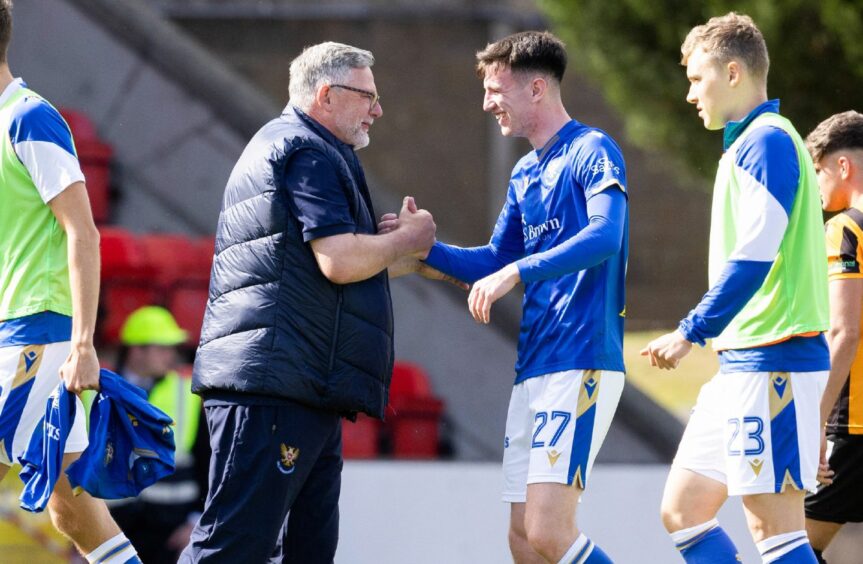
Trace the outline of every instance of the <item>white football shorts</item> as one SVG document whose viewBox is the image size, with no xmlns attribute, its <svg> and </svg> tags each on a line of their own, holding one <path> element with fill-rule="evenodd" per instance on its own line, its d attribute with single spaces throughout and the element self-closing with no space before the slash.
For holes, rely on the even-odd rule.
<svg viewBox="0 0 863 564">
<path fill-rule="evenodd" d="M 70 352 L 70 341 L 49 344 L 0 347 L 0 464 L 11 465 L 26 451 L 35 428 L 45 414 L 47 401 L 60 383 L 59 370 Z M 76 399 L 76 412 L 73 427 L 69 434 L 65 449 L 66 453 L 82 452 L 88 444 L 84 409 L 80 399 Z"/>
<path fill-rule="evenodd" d="M 594 370 L 570 370 L 530 378 L 514 386 L 508 412 L 503 463 L 504 485 L 502 499 L 506 502 L 525 502 L 528 483 L 558 483 L 577 486 L 584 489 L 597 454 L 605 438 L 620 399 L 624 384 L 624 373 Z"/>
<path fill-rule="evenodd" d="M 783 492 L 786 488 L 816 490 L 820 448 L 819 405 L 828 377 L 828 371 L 812 372 L 753 372 L 719 373 L 702 386 L 673 463 L 674 467 L 684 468 L 726 484 L 729 496 Z"/>
</svg>

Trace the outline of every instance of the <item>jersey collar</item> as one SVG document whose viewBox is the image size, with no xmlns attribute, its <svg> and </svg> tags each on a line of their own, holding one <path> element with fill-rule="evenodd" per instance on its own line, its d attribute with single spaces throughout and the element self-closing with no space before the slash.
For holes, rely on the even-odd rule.
<svg viewBox="0 0 863 564">
<path fill-rule="evenodd" d="M 779 113 L 779 107 L 780 103 L 779 99 L 774 99 L 763 102 L 755 108 L 741 121 L 730 121 L 725 125 L 723 139 L 723 151 L 727 150 L 734 142 L 745 130 L 755 118 L 764 113 Z"/>
<path fill-rule="evenodd" d="M 576 129 L 582 125 L 581 123 L 573 119 L 568 122 L 550 138 L 542 148 L 535 150 L 535 153 L 539 162 L 549 153 L 549 151 L 553 148 L 562 140 L 568 140 Z"/>
</svg>

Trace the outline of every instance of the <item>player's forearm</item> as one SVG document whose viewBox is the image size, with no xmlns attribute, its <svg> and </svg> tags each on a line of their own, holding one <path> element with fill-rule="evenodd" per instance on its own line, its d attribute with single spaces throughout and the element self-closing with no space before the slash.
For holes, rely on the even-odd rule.
<svg viewBox="0 0 863 564">
<path fill-rule="evenodd" d="M 465 282 L 472 283 L 499 270 L 517 258 L 500 252 L 490 244 L 478 247 L 464 248 L 437 242 L 432 248 L 424 262 L 430 266 L 448 275 Z"/>
<path fill-rule="evenodd" d="M 856 327 L 847 328 L 843 327 L 834 327 L 826 334 L 830 350 L 831 368 L 826 387 L 822 396 L 820 412 L 822 426 L 826 423 L 840 394 L 848 379 L 850 371 L 860 340 L 860 328 L 858 324 Z"/>
<path fill-rule="evenodd" d="M 679 325 L 679 329 L 686 339 L 693 343 L 704 345 L 706 339 L 717 337 L 743 308 L 764 282 L 772 266 L 771 262 L 731 260 L 727 263 L 718 281 L 705 295 L 700 302 Z"/>
<path fill-rule="evenodd" d="M 89 347 L 93 345 L 100 285 L 99 233 L 94 225 L 77 227 L 67 231 L 69 274 L 73 313 L 71 342 L 73 347 Z"/>
</svg>

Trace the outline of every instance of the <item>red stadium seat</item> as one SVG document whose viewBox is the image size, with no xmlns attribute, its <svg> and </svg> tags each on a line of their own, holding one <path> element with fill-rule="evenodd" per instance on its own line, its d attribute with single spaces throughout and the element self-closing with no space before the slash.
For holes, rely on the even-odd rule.
<svg viewBox="0 0 863 564">
<path fill-rule="evenodd" d="M 428 377 L 424 370 L 418 365 L 403 361 L 397 361 L 394 363 L 390 394 L 391 398 L 403 396 L 422 397 L 429 397 L 432 395 Z"/>
<path fill-rule="evenodd" d="M 113 154 L 113 150 L 111 146 L 102 142 L 97 135 L 96 129 L 91 120 L 84 113 L 64 108 L 59 111 L 68 124 L 73 135 L 79 162 L 84 175 L 94 219 L 98 225 L 104 223 L 109 219 L 110 193 L 110 165 Z"/>
<path fill-rule="evenodd" d="M 134 235 L 124 229 L 116 227 L 103 227 L 98 228 L 100 232 L 101 276 L 102 280 L 131 279 L 141 281 L 152 282 L 154 272 L 140 243 Z"/>
<path fill-rule="evenodd" d="M 119 343 L 120 330 L 128 315 L 140 307 L 159 303 L 159 294 L 155 288 L 147 284 L 130 280 L 117 280 L 104 283 L 101 292 L 101 308 L 103 315 L 98 323 L 98 327 L 102 340 L 106 344 L 113 345 Z"/>
<path fill-rule="evenodd" d="M 208 288 L 204 285 L 183 285 L 174 288 L 171 292 L 166 306 L 174 316 L 179 326 L 190 333 L 186 344 L 196 347 L 200 339 L 201 328 L 208 297 Z"/>
<path fill-rule="evenodd" d="M 196 256 L 198 251 L 193 241 L 181 235 L 157 234 L 148 234 L 140 237 L 140 243 L 149 264 L 153 267 L 155 274 L 155 282 L 168 290 L 183 279 L 200 279 L 199 268 Z"/>
<path fill-rule="evenodd" d="M 433 396 L 427 374 L 419 365 L 399 361 L 395 363 L 390 390 L 390 408 L 387 423 L 387 429 L 392 439 L 393 455 L 397 458 L 435 458 L 438 454 L 439 432 L 440 418 L 444 408 L 443 402 L 438 398 Z"/>
<path fill-rule="evenodd" d="M 379 444 L 380 422 L 363 414 L 359 414 L 356 421 L 352 422 L 346 419 L 343 420 L 342 436 L 343 444 L 343 457 L 348 458 L 366 459 L 378 457 L 379 452 Z"/>
</svg>

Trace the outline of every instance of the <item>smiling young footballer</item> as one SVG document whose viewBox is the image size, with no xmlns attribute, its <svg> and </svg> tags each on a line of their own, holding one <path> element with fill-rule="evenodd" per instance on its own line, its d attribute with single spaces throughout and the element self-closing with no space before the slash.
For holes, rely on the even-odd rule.
<svg viewBox="0 0 863 564">
<path fill-rule="evenodd" d="M 761 33 L 749 17 L 731 13 L 691 29 L 681 49 L 690 85 L 687 101 L 695 105 L 707 130 L 724 130 L 724 153 L 720 160 L 714 188 L 709 261 L 710 290 L 674 331 L 649 343 L 642 353 L 649 356 L 652 365 L 665 369 L 675 368 L 694 343 L 702 345 L 710 337 L 720 357 L 720 372 L 702 388 L 669 474 L 662 504 L 662 520 L 685 560 L 693 564 L 738 562 L 737 550 L 714 518 L 728 496 L 741 496 L 749 527 L 764 562 L 815 563 L 805 530 L 803 510 L 804 490 L 815 490 L 819 465 L 819 403 L 831 364 L 824 333 L 828 326 L 827 266 L 816 175 L 809 153 L 792 124 L 779 114 L 779 100 L 767 100 L 768 51 Z"/>
<path fill-rule="evenodd" d="M 526 284 L 515 383 L 507 417 L 504 461 L 504 501 L 511 503 L 510 548 L 517 563 L 548 562 L 605 563 L 611 560 L 575 526 L 576 508 L 618 403 L 624 383 L 622 351 L 625 271 L 628 245 L 626 175 L 620 148 L 606 133 L 571 119 L 561 101 L 560 84 L 566 65 L 565 46 L 550 33 L 524 32 L 501 39 L 478 53 L 478 71 L 485 89 L 483 109 L 495 116 L 504 136 L 526 137 L 534 148 L 513 169 L 506 201 L 488 245 L 469 249 L 437 243 L 426 257 L 427 264 L 458 279 L 475 283 L 469 296 L 469 308 L 476 321 L 488 323 L 492 304 L 520 282 Z"/>
</svg>

